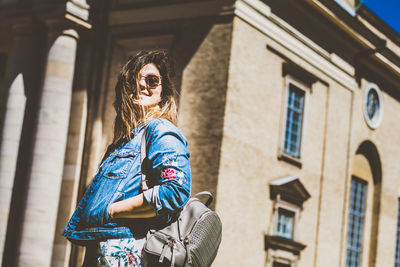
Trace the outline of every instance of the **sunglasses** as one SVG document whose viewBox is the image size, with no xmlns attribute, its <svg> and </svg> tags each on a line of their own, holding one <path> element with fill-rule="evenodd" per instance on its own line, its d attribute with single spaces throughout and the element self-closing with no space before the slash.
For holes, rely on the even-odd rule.
<svg viewBox="0 0 400 267">
<path fill-rule="evenodd" d="M 149 74 L 149 75 L 141 77 L 141 79 L 145 79 L 146 86 L 152 89 L 155 88 L 161 84 L 161 76 L 160 76 L 153 74 Z"/>
</svg>

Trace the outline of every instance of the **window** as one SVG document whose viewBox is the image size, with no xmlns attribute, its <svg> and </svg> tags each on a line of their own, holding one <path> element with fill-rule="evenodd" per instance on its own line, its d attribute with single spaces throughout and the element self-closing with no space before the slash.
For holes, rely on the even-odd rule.
<svg viewBox="0 0 400 267">
<path fill-rule="evenodd" d="M 283 151 L 286 154 L 291 156 L 295 158 L 300 158 L 301 140 L 303 119 L 304 113 L 305 91 L 301 89 L 291 81 L 288 82 L 287 103 L 286 114 L 285 129 Z"/>
<path fill-rule="evenodd" d="M 368 126 L 372 129 L 376 129 L 380 124 L 382 120 L 383 114 L 383 103 L 381 91 L 377 85 L 373 83 L 369 83 L 366 87 L 364 98 L 364 117 L 366 121 Z"/>
<path fill-rule="evenodd" d="M 284 86 L 282 101 L 281 136 L 278 151 L 278 160 L 282 160 L 301 168 L 302 166 L 302 156 L 304 151 L 302 143 L 304 142 L 306 134 L 305 128 L 308 106 L 307 108 L 308 98 L 311 97 L 313 84 L 318 81 L 328 87 L 328 84 L 303 68 L 302 67 L 291 62 L 284 62 L 282 65 L 282 77 L 284 77 Z"/>
<path fill-rule="evenodd" d="M 303 203 L 311 196 L 297 176 L 287 176 L 270 181 L 270 199 L 273 200 L 273 216 L 271 216 L 270 226 L 264 237 L 265 249 L 267 252 L 267 263 L 266 267 L 283 267 L 296 266 L 301 252 L 306 246 L 298 240 L 296 233 L 301 232 L 296 230 L 301 211 L 303 207 Z"/>
<path fill-rule="evenodd" d="M 279 208 L 278 213 L 277 227 L 276 231 L 276 235 L 290 239 L 294 238 L 293 237 L 294 221 L 295 213 L 281 208 Z"/>
<path fill-rule="evenodd" d="M 360 266 L 361 257 L 362 251 L 362 239 L 364 222 L 365 212 L 365 207 L 367 186 L 366 182 L 353 176 L 351 184 L 350 206 L 349 211 L 348 235 L 347 238 L 347 248 L 346 267 L 356 267 Z"/>
<path fill-rule="evenodd" d="M 374 90 L 369 90 L 368 94 L 367 95 L 367 108 L 366 106 L 367 111 L 367 115 L 369 119 L 373 119 L 376 115 L 378 113 L 379 107 L 379 101 L 377 92 Z"/>
<path fill-rule="evenodd" d="M 398 201 L 398 205 L 397 222 L 397 235 L 396 244 L 395 261 L 395 267 L 400 267 L 400 198 Z"/>
</svg>

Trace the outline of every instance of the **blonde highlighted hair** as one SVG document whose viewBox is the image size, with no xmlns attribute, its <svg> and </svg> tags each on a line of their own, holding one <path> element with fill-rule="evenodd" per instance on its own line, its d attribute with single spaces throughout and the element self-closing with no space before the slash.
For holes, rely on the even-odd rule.
<svg viewBox="0 0 400 267">
<path fill-rule="evenodd" d="M 134 56 L 129 58 L 127 62 L 122 68 L 119 74 L 115 89 L 115 100 L 113 104 L 116 112 L 116 116 L 114 124 L 114 132 L 113 145 L 119 140 L 124 137 L 130 138 L 132 130 L 142 123 L 147 123 L 154 118 L 164 118 L 175 124 L 177 123 L 176 90 L 173 84 L 172 79 L 173 72 L 168 55 L 165 51 L 141 51 Z M 157 67 L 160 73 L 162 86 L 161 99 L 157 109 L 149 109 L 138 104 L 140 91 L 139 82 L 139 72 L 144 66 L 152 63 Z"/>
</svg>

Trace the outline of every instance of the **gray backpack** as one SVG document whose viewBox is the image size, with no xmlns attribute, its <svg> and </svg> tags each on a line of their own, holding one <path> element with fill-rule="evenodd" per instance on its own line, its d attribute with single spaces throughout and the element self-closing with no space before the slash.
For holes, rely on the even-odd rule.
<svg viewBox="0 0 400 267">
<path fill-rule="evenodd" d="M 207 267 L 211 265 L 217 255 L 217 251 L 221 241 L 222 225 L 218 215 L 207 207 L 207 204 L 211 203 L 212 197 L 211 193 L 207 192 L 200 192 L 190 199 L 181 212 L 177 220 L 161 230 L 150 230 L 147 235 L 147 240 L 145 244 L 143 252 L 144 258 L 144 266 L 157 266 L 157 264 L 164 266 L 192 266 Z M 205 194 L 210 195 L 208 200 L 205 205 L 196 197 Z"/>
<path fill-rule="evenodd" d="M 208 208 L 214 198 L 211 193 L 205 191 L 197 194 L 189 199 L 177 218 L 174 219 L 172 223 L 160 230 L 150 230 L 147 235 L 147 239 L 143 251 L 143 266 L 147 267 L 162 266 L 181 267 L 185 266 L 209 267 L 215 258 L 221 241 L 222 229 L 222 224 L 217 214 Z M 146 149 L 145 130 L 144 132 L 141 145 L 141 155 L 142 167 L 146 154 Z M 142 170 L 142 191 L 149 190 L 146 181 L 146 176 Z M 202 195 L 208 196 L 207 202 L 203 203 L 198 197 Z"/>
</svg>

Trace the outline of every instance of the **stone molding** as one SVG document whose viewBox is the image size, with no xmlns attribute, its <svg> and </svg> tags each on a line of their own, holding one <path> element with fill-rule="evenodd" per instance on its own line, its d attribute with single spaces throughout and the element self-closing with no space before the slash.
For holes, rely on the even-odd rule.
<svg viewBox="0 0 400 267">
<path fill-rule="evenodd" d="M 251 25 L 260 31 L 283 47 L 310 64 L 314 67 L 346 88 L 352 90 L 357 87 L 354 80 L 355 72 L 355 68 L 350 64 L 343 60 L 334 53 L 330 53 L 324 50 L 303 34 L 271 12 L 270 8 L 260 0 L 238 0 L 235 5 L 235 15 Z M 316 0 L 311 0 L 310 4 L 316 7 L 325 16 L 336 24 L 360 44 L 360 46 L 372 51 L 371 55 L 373 55 L 377 61 L 384 65 L 396 74 L 400 75 L 400 67 L 392 60 L 379 51 L 374 43 L 379 37 L 369 32 L 370 36 L 366 37 L 356 31 L 335 16 L 335 14 Z M 390 50 L 389 48 L 385 47 L 385 51 Z M 375 40 L 368 40 L 371 38 Z"/>
<path fill-rule="evenodd" d="M 268 11 L 268 7 L 259 0 L 244 0 L 236 2 L 235 8 L 235 15 L 241 19 L 248 23 L 280 45 L 270 46 L 283 54 L 287 53 L 282 52 L 282 48 L 286 49 L 297 57 L 306 62 L 343 86 L 350 90 L 354 90 L 357 85 L 354 79 L 354 69 L 347 63 L 331 60 L 331 55 L 316 44 L 296 30 L 291 26 Z M 258 9 L 260 5 L 265 5 L 263 10 Z"/>
<path fill-rule="evenodd" d="M 235 15 L 251 25 L 276 42 L 284 48 L 288 50 L 346 88 L 352 90 L 358 86 L 355 80 L 355 69 L 353 65 L 346 62 L 334 53 L 330 53 L 319 46 L 307 37 L 283 20 L 271 12 L 270 7 L 259 0 L 225 0 L 223 1 L 206 1 L 174 4 L 158 6 L 150 6 L 126 9 L 116 9 L 109 14 L 109 21 L 110 25 L 119 25 L 163 21 L 199 17 Z M 336 15 L 317 0 L 307 2 L 312 6 L 330 20 L 331 20 L 347 33 L 350 37 L 357 41 L 360 45 L 366 49 L 376 49 L 375 41 L 379 38 L 363 27 L 364 31 L 368 32 L 367 37 L 360 33 L 344 22 L 334 16 Z M 379 52 L 374 52 L 374 58 L 392 70 L 396 73 L 400 73 L 400 68 L 392 61 Z M 362 19 L 358 23 L 362 25 Z"/>
<path fill-rule="evenodd" d="M 291 252 L 296 255 L 299 255 L 302 250 L 307 246 L 299 242 L 297 242 L 293 240 L 278 236 L 270 235 L 265 235 L 264 239 L 265 243 L 265 250 L 271 249 L 275 249 L 288 251 Z"/>
<path fill-rule="evenodd" d="M 109 17 L 109 25 L 116 25 L 162 21 L 180 19 L 211 16 L 220 16 L 233 15 L 234 6 L 232 0 L 213 1 L 207 1 L 183 3 L 175 4 L 154 6 L 141 8 L 119 10 L 111 11 Z"/>
<path fill-rule="evenodd" d="M 89 6 L 86 2 L 86 0 L 71 0 L 66 3 L 66 11 L 79 18 L 85 21 L 88 21 L 89 19 Z"/>
<path fill-rule="evenodd" d="M 270 182 L 270 195 L 271 199 L 276 200 L 278 195 L 280 195 L 280 198 L 301 207 L 304 202 L 311 197 L 311 196 L 305 187 L 297 176 L 287 176 Z"/>
</svg>

